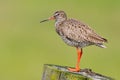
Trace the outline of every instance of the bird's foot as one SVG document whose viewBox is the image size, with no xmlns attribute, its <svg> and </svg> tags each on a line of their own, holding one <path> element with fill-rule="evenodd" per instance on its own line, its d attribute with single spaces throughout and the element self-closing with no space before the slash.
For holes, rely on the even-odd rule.
<svg viewBox="0 0 120 80">
<path fill-rule="evenodd" d="M 80 68 L 68 68 L 69 71 L 74 72 L 79 72 L 80 70 Z"/>
</svg>

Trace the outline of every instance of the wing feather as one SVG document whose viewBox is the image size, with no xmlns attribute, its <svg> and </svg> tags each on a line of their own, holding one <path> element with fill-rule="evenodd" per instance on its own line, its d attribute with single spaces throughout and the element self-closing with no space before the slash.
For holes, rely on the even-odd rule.
<svg viewBox="0 0 120 80">
<path fill-rule="evenodd" d="M 107 42 L 107 40 L 103 38 L 96 33 L 95 32 L 94 30 L 93 30 L 87 25 L 79 21 L 73 19 L 69 19 L 65 22 L 64 23 L 62 29 L 63 27 L 62 32 L 64 35 L 65 36 L 66 36 L 71 39 L 75 41 L 80 42 L 86 41 L 94 43 L 102 43 Z"/>
</svg>

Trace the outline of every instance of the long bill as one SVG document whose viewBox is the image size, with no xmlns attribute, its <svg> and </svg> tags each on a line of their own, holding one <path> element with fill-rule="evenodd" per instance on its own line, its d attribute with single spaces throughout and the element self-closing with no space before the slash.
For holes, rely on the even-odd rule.
<svg viewBox="0 0 120 80">
<path fill-rule="evenodd" d="M 40 22 L 40 23 L 48 21 L 48 19 L 46 19 L 41 21 Z"/>
<path fill-rule="evenodd" d="M 44 20 L 40 21 L 40 23 L 45 22 L 50 20 L 54 20 L 56 18 L 53 16 L 49 18 Z"/>
</svg>

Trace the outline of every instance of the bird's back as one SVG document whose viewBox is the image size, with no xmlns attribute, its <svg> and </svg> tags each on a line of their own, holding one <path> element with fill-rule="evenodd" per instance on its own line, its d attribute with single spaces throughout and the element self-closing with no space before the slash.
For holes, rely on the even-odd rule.
<svg viewBox="0 0 120 80">
<path fill-rule="evenodd" d="M 64 41 L 67 42 L 69 41 L 70 42 L 66 44 L 70 45 L 69 44 L 72 46 L 71 44 L 73 44 L 73 46 L 75 46 L 73 43 L 75 42 L 76 43 L 82 46 L 79 46 L 82 47 L 83 46 L 84 47 L 88 45 L 93 45 L 94 44 L 100 47 L 103 47 L 103 43 L 106 42 L 107 42 L 107 40 L 103 38 L 96 33 L 95 32 L 94 30 L 93 30 L 87 25 L 77 20 L 73 19 L 69 19 L 65 21 L 60 24 L 56 27 L 56 31 L 60 34 L 58 35 L 61 35 Z M 68 41 L 65 41 L 66 40 Z"/>
</svg>

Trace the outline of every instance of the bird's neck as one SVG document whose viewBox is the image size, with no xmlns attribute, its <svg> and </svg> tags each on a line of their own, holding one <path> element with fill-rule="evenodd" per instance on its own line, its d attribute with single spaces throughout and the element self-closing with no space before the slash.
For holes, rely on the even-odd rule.
<svg viewBox="0 0 120 80">
<path fill-rule="evenodd" d="M 56 20 L 55 25 L 57 27 L 61 26 L 64 22 L 66 20 L 63 20 L 59 21 L 61 20 Z"/>
<path fill-rule="evenodd" d="M 60 19 L 56 19 L 56 21 L 55 22 L 60 24 L 64 22 L 65 21 L 67 20 L 64 18 Z"/>
</svg>

